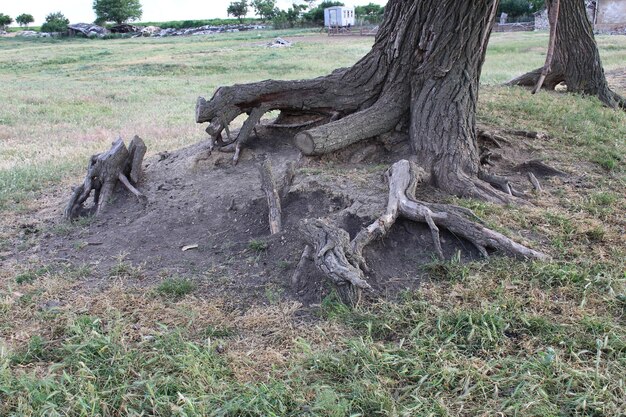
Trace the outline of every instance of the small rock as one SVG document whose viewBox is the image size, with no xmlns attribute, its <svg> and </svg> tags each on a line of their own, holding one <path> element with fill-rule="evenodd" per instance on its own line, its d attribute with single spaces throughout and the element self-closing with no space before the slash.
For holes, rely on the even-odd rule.
<svg viewBox="0 0 626 417">
<path fill-rule="evenodd" d="M 57 310 L 61 307 L 61 303 L 57 300 L 49 300 L 42 303 L 38 304 L 38 309 L 41 311 L 52 311 Z"/>
</svg>

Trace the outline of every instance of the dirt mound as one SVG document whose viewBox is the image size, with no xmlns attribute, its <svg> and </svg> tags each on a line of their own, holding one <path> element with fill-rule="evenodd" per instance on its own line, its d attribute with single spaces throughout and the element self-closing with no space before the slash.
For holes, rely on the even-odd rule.
<svg viewBox="0 0 626 417">
<path fill-rule="evenodd" d="M 353 237 L 382 213 L 387 205 L 387 187 L 382 178 L 390 161 L 397 160 L 405 150 L 402 143 L 386 148 L 377 141 L 342 151 L 342 157 L 302 158 L 287 136 L 283 138 L 274 132 L 261 131 L 242 155 L 238 165 L 232 166 L 231 155 L 208 150 L 208 143 L 201 143 L 173 152 L 164 152 L 146 161 L 144 176 L 138 186 L 148 199 L 143 203 L 119 186 L 113 200 L 102 215 L 77 224 L 63 234 L 52 234 L 42 240 L 39 251 L 42 258 L 60 259 L 75 265 L 89 264 L 96 276 L 85 285 L 106 285 L 119 271 L 121 265 L 137 268 L 138 272 L 124 277 L 128 284 L 148 287 L 167 277 L 178 276 L 196 280 L 200 291 L 207 296 L 224 295 L 244 303 L 267 302 L 278 296 L 296 299 L 306 304 L 318 304 L 330 289 L 323 276 L 311 262 L 303 271 L 303 278 L 295 289 L 290 280 L 305 245 L 300 226 L 301 219 L 329 217 Z M 436 259 L 436 251 L 427 225 L 399 219 L 388 236 L 367 247 L 364 253 L 371 271 L 367 278 L 378 294 L 394 294 L 405 288 L 416 288 L 426 273 L 425 265 Z M 284 175 L 290 161 L 299 161 L 295 179 L 283 204 L 283 231 L 270 237 L 267 202 L 261 187 L 258 165 L 261 157 L 269 157 L 277 177 Z M 514 182 L 526 184 L 525 175 L 516 170 L 520 162 L 538 158 L 536 142 L 525 147 L 520 139 L 514 146 L 511 142 L 498 151 L 495 163 L 502 167 L 499 173 L 512 176 Z M 465 260 L 477 258 L 480 254 L 471 244 L 442 229 L 441 233 L 443 252 L 448 259 L 460 252 Z M 445 198 L 432 188 L 424 185 L 417 195 L 432 202 Z M 337 163 L 338 159 L 347 160 L 345 153 L 353 155 L 353 163 Z M 183 251 L 189 244 L 197 247 Z M 515 159 L 506 158 L 509 151 Z"/>
</svg>

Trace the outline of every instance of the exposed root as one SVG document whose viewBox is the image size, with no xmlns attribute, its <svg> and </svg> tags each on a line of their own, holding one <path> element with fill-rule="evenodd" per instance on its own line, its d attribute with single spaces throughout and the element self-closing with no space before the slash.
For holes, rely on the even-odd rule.
<svg viewBox="0 0 626 417">
<path fill-rule="evenodd" d="M 546 164 L 540 160 L 530 160 L 516 166 L 514 169 L 519 172 L 530 172 L 538 176 L 543 177 L 563 177 L 567 176 L 567 174 Z"/>
<path fill-rule="evenodd" d="M 491 184 L 477 177 L 471 177 L 460 173 L 452 178 L 448 177 L 446 191 L 452 194 L 468 198 L 473 198 L 497 204 L 518 204 L 523 205 L 528 203 L 524 200 L 520 199 L 505 191 L 501 191 L 498 187 Z"/>
<path fill-rule="evenodd" d="M 261 107 L 255 107 L 250 113 L 249 117 L 247 118 L 239 132 L 235 141 L 235 150 L 233 158 L 233 164 L 237 164 L 240 154 L 242 147 L 247 144 L 249 138 L 253 131 L 255 127 L 267 110 Z"/>
<path fill-rule="evenodd" d="M 295 137 L 295 145 L 306 155 L 321 155 L 344 148 L 351 144 L 386 133 L 394 129 L 406 111 L 402 106 L 388 106 L 387 98 L 381 98 L 377 103 L 366 109 L 349 115 L 336 121 L 308 130 L 298 133 Z"/>
<path fill-rule="evenodd" d="M 136 135 L 132 140 L 128 149 L 121 138 L 113 143 L 111 149 L 101 154 L 93 155 L 90 159 L 87 170 L 87 174 L 83 183 L 74 189 L 73 193 L 64 211 L 64 217 L 69 220 L 80 216 L 83 209 L 83 204 L 94 190 L 94 205 L 96 209 L 95 214 L 100 214 L 105 208 L 112 196 L 117 181 L 121 181 L 124 186 L 145 203 L 145 196 L 134 187 L 129 180 L 136 183 L 140 179 L 142 172 L 142 164 L 146 149 L 145 143 Z"/>
<path fill-rule="evenodd" d="M 543 68 L 539 68 L 515 78 L 507 82 L 506 85 L 511 86 L 529 87 L 534 88 L 538 83 L 542 75 Z M 556 86 L 565 81 L 565 74 L 553 71 L 546 75 L 542 83 L 542 88 L 550 90 L 554 90 Z"/>
<path fill-rule="evenodd" d="M 284 176 L 283 180 L 281 184 L 279 194 L 281 199 L 285 199 L 288 195 L 296 173 L 296 163 L 292 161 L 287 164 L 287 169 Z"/>
<path fill-rule="evenodd" d="M 300 259 L 292 276 L 292 286 L 295 290 L 301 286 L 303 273 L 305 267 L 308 262 L 314 261 L 313 254 L 313 249 L 310 245 L 306 245 L 303 251 Z"/>
<path fill-rule="evenodd" d="M 478 129 L 477 134 L 478 138 L 491 143 L 497 148 L 502 148 L 502 143 L 511 144 L 509 140 L 502 136 L 486 130 Z"/>
<path fill-rule="evenodd" d="M 533 187 L 538 193 L 541 193 L 543 191 L 541 186 L 538 180 L 534 174 L 532 172 L 528 172 L 527 175 L 527 176 Z"/>
<path fill-rule="evenodd" d="M 444 258 L 440 237 L 440 228 L 442 227 L 472 243 L 485 258 L 493 251 L 515 257 L 535 259 L 547 259 L 546 255 L 519 244 L 505 236 L 488 228 L 476 221 L 476 216 L 468 209 L 450 205 L 421 202 L 413 198 L 417 184 L 426 180 L 428 176 L 422 169 L 406 160 L 401 160 L 393 165 L 387 172 L 389 187 L 389 193 L 387 209 L 378 219 L 358 233 L 350 243 L 347 232 L 334 226 L 323 220 L 304 220 L 303 229 L 316 252 L 315 261 L 319 269 L 335 284 L 343 288 L 341 292 L 347 294 L 343 301 L 349 304 L 353 301 L 351 297 L 362 290 L 371 288 L 365 280 L 365 274 L 368 270 L 363 254 L 364 248 L 373 241 L 385 236 L 400 216 L 418 222 L 424 222 L 429 226 L 436 253 L 440 259 Z M 352 291 L 345 291 L 345 286 L 353 286 Z"/>
<path fill-rule="evenodd" d="M 269 159 L 265 159 L 259 166 L 259 169 L 262 189 L 266 195 L 269 211 L 269 219 L 270 231 L 272 235 L 280 232 L 282 228 L 282 211 L 279 190 L 272 172 L 272 167 Z"/>
<path fill-rule="evenodd" d="M 373 290 L 366 280 L 353 252 L 348 233 L 344 230 L 330 224 L 326 221 L 321 219 L 307 220 L 302 221 L 302 229 L 313 248 L 313 258 L 316 266 L 336 287 L 343 302 L 349 305 L 355 305 L 360 298 L 360 292 L 364 290 L 368 291 Z"/>
<path fill-rule="evenodd" d="M 481 170 L 478 175 L 479 179 L 488 183 L 497 189 L 498 189 L 511 196 L 518 197 L 525 197 L 524 193 L 517 190 L 512 186 L 508 178 L 491 174 Z"/>
<path fill-rule="evenodd" d="M 520 136 L 534 139 L 545 140 L 549 139 L 548 133 L 535 131 L 519 130 L 514 130 L 506 129 L 505 132 L 512 135 Z"/>
<path fill-rule="evenodd" d="M 126 189 L 135 195 L 139 200 L 143 202 L 147 201 L 147 197 L 131 184 L 128 178 L 122 173 L 121 172 L 118 176 L 119 181 L 124 185 Z"/>
</svg>

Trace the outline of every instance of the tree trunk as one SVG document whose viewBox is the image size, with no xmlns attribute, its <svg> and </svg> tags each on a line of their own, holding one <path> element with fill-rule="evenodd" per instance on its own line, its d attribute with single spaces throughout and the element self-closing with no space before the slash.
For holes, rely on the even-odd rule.
<svg viewBox="0 0 626 417">
<path fill-rule="evenodd" d="M 556 31 L 555 49 L 550 71 L 543 82 L 543 88 L 553 89 L 562 82 L 566 84 L 568 92 L 597 96 L 602 103 L 612 108 L 622 107 L 626 109 L 626 104 L 622 98 L 608 87 L 591 24 L 587 15 L 584 0 L 560 0 Z M 507 82 L 511 85 L 528 86 L 535 86 L 543 70 L 539 68 Z M 555 2 L 549 0 L 548 5 L 549 11 L 555 6 Z"/>
<path fill-rule="evenodd" d="M 498 0 L 441 0 L 435 8 L 428 1 L 390 0 L 386 8 L 385 17 L 371 51 L 351 68 L 337 70 L 327 76 L 310 80 L 290 81 L 267 81 L 219 88 L 209 102 L 200 96 L 196 108 L 197 123 L 210 122 L 207 132 L 222 146 L 222 134 L 234 118 L 243 113 L 254 115 L 272 110 L 281 110 L 278 123 L 285 125 L 285 120 L 297 120 L 289 126 L 302 129 L 295 137 L 295 142 L 305 155 L 319 155 L 334 151 L 359 141 L 381 135 L 403 126 L 408 126 L 410 141 L 419 161 L 438 187 L 457 195 L 479 197 L 494 201 L 502 201 L 507 199 L 478 178 L 479 164 L 475 128 L 475 113 L 480 73 L 491 28 L 497 8 Z M 242 129 L 236 138 L 228 138 L 234 143 L 233 150 L 239 150 L 248 138 L 250 129 Z M 317 121 L 313 127 L 309 124 L 313 117 Z"/>
</svg>

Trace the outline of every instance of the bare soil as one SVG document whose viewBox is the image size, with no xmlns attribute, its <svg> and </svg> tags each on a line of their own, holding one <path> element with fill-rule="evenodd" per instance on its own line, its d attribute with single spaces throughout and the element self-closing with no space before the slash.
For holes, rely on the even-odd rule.
<svg viewBox="0 0 626 417">
<path fill-rule="evenodd" d="M 166 278 L 182 277 L 194 280 L 198 286 L 198 295 L 206 297 L 225 297 L 240 305 L 264 304 L 277 299 L 294 299 L 306 305 L 318 305 L 331 289 L 313 263 L 306 266 L 304 283 L 295 289 L 291 283 L 291 278 L 305 244 L 299 226 L 302 219 L 327 217 L 348 231 L 352 237 L 381 214 L 386 206 L 387 188 L 383 180 L 385 169 L 408 153 L 406 142 L 387 147 L 377 141 L 360 144 L 321 158 L 303 158 L 292 144 L 291 135 L 260 127 L 236 167 L 231 164 L 231 154 L 208 151 L 204 142 L 173 152 L 164 152 L 145 161 L 145 173 L 138 187 L 148 198 L 146 205 L 118 185 L 114 199 L 101 215 L 70 225 L 61 220 L 62 204 L 55 211 L 40 214 L 48 220 L 28 232 L 39 236 L 39 243 L 29 250 L 15 253 L 18 262 L 36 258 L 43 263 L 77 267 L 86 265 L 91 268 L 90 278 L 81 281 L 79 290 L 92 292 L 98 287 L 105 287 L 119 277 L 120 266 L 133 266 L 140 269 L 123 277 L 125 285 L 147 289 Z M 426 265 L 437 258 L 427 225 L 400 220 L 386 238 L 367 247 L 364 254 L 372 271 L 368 279 L 378 295 L 392 297 L 404 289 L 416 288 L 427 275 Z M 298 161 L 295 180 L 283 205 L 283 231 L 270 237 L 267 202 L 261 188 L 258 167 L 260 157 L 270 157 L 276 178 L 281 179 L 290 161 Z M 509 176 L 519 189 L 531 190 L 525 174 L 514 169 L 519 163 L 542 157 L 542 140 L 507 136 L 510 142 L 494 152 L 492 173 Z M 442 246 L 447 259 L 459 254 L 463 260 L 475 259 L 479 255 L 470 243 L 442 230 Z M 449 198 L 433 187 L 425 186 L 417 190 L 417 197 L 426 201 L 445 201 Z M 187 245 L 198 245 L 195 249 L 181 250 Z M 544 182 L 540 172 L 534 173 Z M 519 231 L 527 237 L 531 232 Z"/>
</svg>

